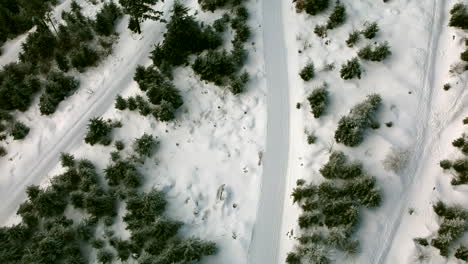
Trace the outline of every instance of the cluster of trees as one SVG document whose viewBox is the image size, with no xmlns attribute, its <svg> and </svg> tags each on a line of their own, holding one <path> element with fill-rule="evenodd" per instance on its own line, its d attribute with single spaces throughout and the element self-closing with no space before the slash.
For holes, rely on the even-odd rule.
<svg viewBox="0 0 468 264">
<path fill-rule="evenodd" d="M 450 249 L 453 245 L 455 241 L 463 236 L 464 232 L 468 231 L 468 211 L 459 206 L 449 206 L 439 200 L 433 207 L 435 213 L 440 217 L 441 223 L 436 235 L 432 239 L 426 238 L 416 238 L 415 242 L 421 246 L 426 247 L 430 245 L 438 249 L 439 249 L 441 256 L 448 257 L 450 253 Z M 458 258 L 466 258 L 466 248 L 460 247 L 456 253 Z"/>
<path fill-rule="evenodd" d="M 374 47 L 370 44 L 365 46 L 365 47 L 358 51 L 358 57 L 364 60 L 377 61 L 382 61 L 388 57 L 391 53 L 388 43 L 389 42 L 385 42 L 379 44 Z"/>
<path fill-rule="evenodd" d="M 106 177 L 101 177 L 92 163 L 88 160 L 77 160 L 73 155 L 62 153 L 61 162 L 66 171 L 62 174 L 53 177 L 48 187 L 29 186 L 26 191 L 28 199 L 19 208 L 17 213 L 22 219 L 21 223 L 8 227 L 0 227 L 0 262 L 5 264 L 22 263 L 88 263 L 93 252 L 100 263 L 111 263 L 117 258 L 121 261 L 132 259 L 139 263 L 157 263 L 161 264 L 182 263 L 190 263 L 201 260 L 203 256 L 215 254 L 217 250 L 215 243 L 194 238 L 185 239 L 177 233 L 183 224 L 164 216 L 167 202 L 164 193 L 154 190 L 144 193 L 137 188 L 141 186 L 142 178 L 135 164 L 127 159 L 110 163 L 104 171 Z M 117 209 L 120 203 L 126 203 L 127 213 L 122 217 L 131 235 L 129 239 L 123 240 L 111 230 L 117 217 Z M 74 220 L 67 218 L 64 213 L 66 208 L 73 211 Z M 95 231 L 104 229 L 104 234 Z M 147 144 L 142 145 L 141 149 L 147 148 Z"/>
<path fill-rule="evenodd" d="M 203 10 L 211 11 L 212 12 L 217 9 L 220 8 L 227 6 L 227 5 L 238 6 L 244 2 L 246 0 L 198 0 L 199 5 L 200 5 Z"/>
<path fill-rule="evenodd" d="M 299 204 L 303 211 L 298 220 L 299 227 L 305 231 L 298 239 L 299 244 L 294 251 L 289 253 L 286 260 L 287 264 L 316 263 L 330 263 L 330 254 L 332 250 L 338 250 L 352 254 L 358 252 L 359 242 L 352 237 L 359 225 L 359 212 L 361 207 L 374 208 L 379 207 L 381 200 L 381 195 L 375 178 L 366 174 L 363 170 L 361 162 L 350 162 L 343 152 L 334 152 L 327 163 L 319 171 L 327 180 L 319 185 L 305 184 L 304 180 L 299 180 L 292 194 L 293 200 Z"/>
<path fill-rule="evenodd" d="M 373 94 L 368 96 L 363 102 L 358 104 L 351 109 L 350 114 L 341 118 L 338 123 L 338 127 L 335 133 L 335 138 L 336 142 L 341 143 L 347 146 L 353 147 L 359 145 L 363 141 L 365 132 L 368 128 L 377 127 L 376 114 L 382 103 L 382 100 L 380 96 L 376 94 Z"/>
<path fill-rule="evenodd" d="M 158 120 L 163 121 L 169 121 L 174 119 L 176 110 L 183 104 L 183 100 L 179 92 L 167 76 L 160 72 L 159 69 L 154 66 L 145 67 L 141 66 L 138 66 L 134 75 L 134 79 L 138 84 L 141 91 L 145 92 L 149 102 L 146 99 L 139 95 L 125 99 L 120 96 L 117 97 L 115 107 L 120 110 L 128 109 L 132 111 L 137 110 L 144 116 L 151 114 Z"/>
<path fill-rule="evenodd" d="M 468 8 L 465 4 L 461 3 L 458 3 L 454 5 L 450 11 L 451 17 L 449 22 L 449 26 L 456 27 L 463 29 L 468 29 Z"/>
<path fill-rule="evenodd" d="M 460 150 L 464 155 L 464 157 L 457 159 L 453 161 L 447 160 L 442 160 L 439 165 L 445 170 L 453 170 L 455 175 L 451 182 L 452 185 L 468 184 L 468 156 L 467 158 L 468 152 L 468 137 L 466 134 L 462 134 L 462 136 L 456 139 L 452 143 L 452 145 Z"/>
<path fill-rule="evenodd" d="M 317 25 L 314 29 L 314 33 L 318 36 L 322 38 L 326 37 L 327 35 L 327 30 L 330 30 L 335 28 L 345 23 L 346 17 L 346 10 L 344 5 L 338 0 L 337 0 L 334 8 L 327 21 L 326 25 Z M 299 1 L 296 2 L 296 6 L 297 8 L 297 4 Z"/>
<path fill-rule="evenodd" d="M 244 90 L 249 78 L 248 72 L 239 73 L 247 58 L 248 53 L 244 48 L 245 44 L 251 36 L 251 30 L 247 23 L 249 16 L 248 10 L 244 6 L 240 6 L 238 2 L 237 5 L 233 10 L 235 15 L 232 19 L 226 14 L 212 25 L 218 33 L 225 31 L 226 24 L 230 21 L 230 24 L 235 33 L 233 41 L 233 48 L 231 52 L 226 51 L 225 49 L 219 50 L 212 49 L 197 57 L 192 67 L 195 73 L 199 75 L 202 80 L 212 82 L 219 86 L 228 86 L 229 90 L 234 94 L 240 93 Z"/>
<path fill-rule="evenodd" d="M 328 92 L 326 83 L 324 83 L 321 87 L 314 89 L 307 99 L 308 100 L 312 110 L 312 112 L 315 118 L 319 118 L 322 114 L 323 115 L 328 105 L 329 101 L 329 92 Z"/>
<path fill-rule="evenodd" d="M 208 49 L 214 49 L 218 47 L 222 44 L 222 37 L 210 26 L 202 27 L 200 23 L 192 16 L 188 14 L 188 9 L 179 2 L 175 2 L 170 21 L 166 24 L 167 31 L 163 42 L 156 45 L 155 49 L 150 53 L 154 64 L 160 68 L 162 72 L 169 73 L 171 76 L 171 70 L 173 66 L 179 66 L 187 63 L 188 56 L 192 54 L 196 54 Z"/>
<path fill-rule="evenodd" d="M 49 13 L 54 5 L 59 2 L 55 0 L 5 0 L 0 2 L 0 47 L 8 39 L 10 39 L 24 33 L 33 27 L 33 25 L 46 25 L 46 22 L 50 21 Z"/>
<path fill-rule="evenodd" d="M 14 119 L 13 116 L 6 111 L 0 110 L 0 141 L 4 140 L 7 138 L 7 134 L 9 134 L 15 140 L 21 140 L 25 138 L 28 134 L 30 130 L 30 128 L 23 123 Z M 6 155 L 6 151 L 4 148 L 2 152 L 3 154 L 2 156 Z"/>
<path fill-rule="evenodd" d="M 122 14 L 118 6 L 112 2 L 106 3 L 96 16 L 96 20 L 92 20 L 84 16 L 81 12 L 81 7 L 73 0 L 71 11 L 61 13 L 65 23 L 55 27 L 53 33 L 43 19 L 44 11 L 38 12 L 33 18 L 38 23 L 37 30 L 29 35 L 22 46 L 22 51 L 19 57 L 21 62 L 5 65 L 0 72 L 0 110 L 15 110 L 26 111 L 32 103 L 33 96 L 43 87 L 47 88 L 40 100 L 40 109 L 42 114 L 47 115 L 54 113 L 59 103 L 78 87 L 78 82 L 71 77 L 66 76 L 61 72 L 66 72 L 72 67 L 82 72 L 86 67 L 95 65 L 100 58 L 107 54 L 111 46 L 106 40 L 110 34 L 114 34 L 114 24 Z M 35 5 L 37 9 L 53 1 L 40 1 L 42 5 Z M 43 82 L 40 74 L 48 74 Z M 38 1 L 32 0 L 31 5 Z"/>
</svg>

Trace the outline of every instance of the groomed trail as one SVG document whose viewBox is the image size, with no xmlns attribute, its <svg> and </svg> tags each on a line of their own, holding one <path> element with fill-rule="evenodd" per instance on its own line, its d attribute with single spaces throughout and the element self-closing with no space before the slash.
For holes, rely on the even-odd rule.
<svg viewBox="0 0 468 264">
<path fill-rule="evenodd" d="M 369 263 L 383 264 L 387 263 L 387 258 L 397 233 L 401 225 L 402 217 L 408 210 L 411 195 L 417 194 L 418 181 L 420 181 L 423 173 L 425 162 L 434 150 L 436 148 L 437 138 L 442 127 L 436 124 L 446 123 L 442 120 L 434 120 L 432 108 L 435 85 L 436 66 L 440 34 L 443 29 L 443 14 L 445 5 L 444 1 L 433 0 L 432 7 L 432 12 L 430 28 L 430 37 L 427 49 L 427 53 L 424 72 L 422 89 L 418 95 L 418 111 L 420 118 L 418 121 L 416 136 L 414 143 L 408 168 L 406 169 L 402 178 L 403 187 L 398 196 L 400 203 L 395 205 L 395 209 L 393 215 L 388 215 L 388 221 L 381 233 L 381 243 L 376 244 L 376 249 L 370 250 L 374 253 L 370 255 Z"/>
<path fill-rule="evenodd" d="M 39 184 L 50 172 L 57 165 L 61 152 L 68 152 L 82 142 L 89 119 L 100 116 L 114 104 L 116 96 L 133 82 L 133 78 L 134 72 L 137 66 L 148 59 L 150 52 L 162 35 L 164 24 L 152 21 L 145 24 L 143 29 L 145 37 L 141 40 L 134 42 L 130 34 L 126 40 L 121 36 L 120 41 L 114 49 L 114 54 L 124 54 L 115 61 L 112 61 L 108 67 L 113 67 L 112 72 L 125 73 L 121 75 L 116 75 L 112 78 L 105 78 L 101 80 L 97 87 L 80 87 L 80 89 L 90 89 L 95 90 L 87 106 L 83 112 L 70 112 L 70 118 L 65 120 L 67 129 L 62 129 L 63 133 L 57 134 L 46 144 L 49 148 L 43 148 L 36 156 L 31 155 L 22 157 L 28 160 L 29 166 L 19 167 L 15 173 L 15 182 L 7 186 L 3 186 L 0 190 L 0 199 L 2 202 L 0 205 L 0 225 L 4 225 L 9 218 L 13 215 L 19 205 L 18 202 L 26 199 L 25 188 L 32 184 Z M 126 52 L 118 52 L 117 49 L 129 46 L 127 42 L 132 42 L 136 44 Z M 168 4 L 165 8 L 165 14 L 169 10 L 172 5 Z M 7 191 L 2 188 L 9 188 Z"/>
<path fill-rule="evenodd" d="M 267 124 L 267 135 L 263 174 L 260 197 L 257 212 L 257 218 L 252 235 L 252 239 L 249 250 L 249 264 L 273 264 L 280 263 L 278 257 L 280 241 L 281 224 L 283 216 L 283 208 L 289 151 L 289 95 L 288 74 L 282 15 L 282 0 L 271 0 L 263 1 L 264 53 L 268 91 L 267 108 L 268 119 Z"/>
</svg>

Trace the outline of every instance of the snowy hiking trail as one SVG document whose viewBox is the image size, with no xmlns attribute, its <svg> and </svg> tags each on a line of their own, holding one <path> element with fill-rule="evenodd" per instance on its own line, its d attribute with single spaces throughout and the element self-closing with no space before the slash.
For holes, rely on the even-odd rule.
<svg viewBox="0 0 468 264">
<path fill-rule="evenodd" d="M 439 120 L 434 120 L 432 108 L 434 90 L 436 89 L 435 84 L 435 67 L 440 35 L 443 26 L 444 5 L 443 1 L 433 0 L 432 15 L 430 27 L 430 37 L 427 49 L 427 55 L 425 59 L 425 65 L 422 89 L 418 95 L 418 103 L 417 112 L 419 117 L 417 125 L 416 137 L 412 148 L 411 157 L 409 161 L 409 167 L 405 169 L 402 175 L 402 188 L 401 193 L 394 196 L 399 198 L 392 215 L 388 215 L 388 221 L 385 225 L 385 229 L 381 233 L 382 243 L 375 244 L 375 249 L 370 249 L 369 263 L 383 264 L 387 263 L 387 258 L 393 244 L 396 235 L 401 225 L 403 216 L 407 212 L 410 201 L 411 195 L 414 195 L 419 184 L 415 184 L 422 179 L 425 161 L 433 152 L 437 142 L 437 137 L 446 122 Z"/>
<path fill-rule="evenodd" d="M 267 135 L 264 166 L 259 203 L 257 210 L 257 219 L 253 230 L 251 243 L 249 249 L 249 264 L 271 264 L 282 263 L 278 257 L 280 244 L 283 213 L 289 151 L 289 91 L 285 41 L 283 35 L 282 4 L 281 0 L 263 1 L 263 21 L 264 31 L 263 40 L 265 53 L 264 53 L 268 91 L 267 106 Z"/>
<path fill-rule="evenodd" d="M 84 108 L 82 113 L 69 113 L 71 117 L 64 120 L 66 129 L 52 137 L 50 141 L 43 145 L 50 146 L 39 151 L 38 156 L 23 154 L 22 159 L 28 159 L 27 166 L 17 167 L 14 176 L 16 182 L 0 187 L 0 199 L 2 203 L 0 206 L 0 224 L 5 225 L 7 220 L 14 215 L 16 210 L 19 205 L 17 202 L 26 199 L 25 188 L 32 184 L 39 184 L 50 172 L 58 164 L 61 152 L 67 152 L 71 150 L 82 142 L 86 131 L 86 126 L 89 119 L 100 116 L 113 105 L 116 97 L 119 93 L 133 82 L 134 71 L 138 65 L 147 59 L 154 44 L 157 43 L 163 29 L 164 24 L 152 21 L 147 23 L 144 29 L 145 37 L 141 40 L 135 42 L 130 35 L 125 41 L 119 41 L 114 48 L 113 54 L 122 54 L 123 57 L 109 58 L 104 62 L 107 67 L 113 67 L 112 72 L 123 72 L 126 74 L 114 76 L 107 76 L 102 79 L 92 87 L 87 87 L 81 86 L 78 90 L 92 89 L 94 93 L 90 100 L 89 104 Z M 123 43 L 126 41 L 133 42 L 134 45 L 130 52 L 118 51 L 118 49 L 125 49 L 129 43 Z M 172 5 L 165 5 L 167 10 Z M 13 190 L 7 192 L 6 189 Z M 63 104 L 68 103 L 64 100 Z"/>
</svg>

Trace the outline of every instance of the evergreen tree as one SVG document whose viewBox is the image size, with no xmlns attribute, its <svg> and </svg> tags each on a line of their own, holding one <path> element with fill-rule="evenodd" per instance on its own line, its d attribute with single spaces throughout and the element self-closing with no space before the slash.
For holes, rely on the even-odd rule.
<svg viewBox="0 0 468 264">
<path fill-rule="evenodd" d="M 155 10 L 150 6 L 157 4 L 160 0 L 119 0 L 120 4 L 123 8 L 124 13 L 130 15 L 129 29 L 136 33 L 141 34 L 141 29 L 140 25 L 144 20 L 149 19 L 156 20 L 160 20 L 163 13 L 164 12 Z"/>
</svg>

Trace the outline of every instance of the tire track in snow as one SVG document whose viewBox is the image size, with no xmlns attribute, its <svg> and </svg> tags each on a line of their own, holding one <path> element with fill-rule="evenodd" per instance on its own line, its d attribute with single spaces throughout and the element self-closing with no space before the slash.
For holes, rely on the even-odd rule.
<svg viewBox="0 0 468 264">
<path fill-rule="evenodd" d="M 282 0 L 263 0 L 263 31 L 264 53 L 268 90 L 267 107 L 268 115 L 266 148 L 260 198 L 257 210 L 257 219 L 252 234 L 252 239 L 249 248 L 248 261 L 252 264 L 275 264 L 280 263 L 278 257 L 282 225 L 284 197 L 285 193 L 289 150 L 289 106 L 288 77 L 284 31 L 282 16 Z"/>
<path fill-rule="evenodd" d="M 100 89 L 95 92 L 93 96 L 94 100 L 82 114 L 74 113 L 76 119 L 70 122 L 70 127 L 67 129 L 63 129 L 64 133 L 54 136 L 52 141 L 46 143 L 50 148 L 44 149 L 29 167 L 29 170 L 26 169 L 18 173 L 15 177 L 21 178 L 21 181 L 15 182 L 15 186 L 2 186 L 3 191 L 0 197 L 3 198 L 0 207 L 0 224 L 4 225 L 8 218 L 14 214 L 19 202 L 26 198 L 25 189 L 28 185 L 40 183 L 57 164 L 59 160 L 61 152 L 67 152 L 71 150 L 81 143 L 86 130 L 86 126 L 89 119 L 104 114 L 113 104 L 116 96 L 133 82 L 134 71 L 139 63 L 148 58 L 151 49 L 161 35 L 163 24 L 156 22 L 149 22 L 144 31 L 145 37 L 138 47 L 129 47 L 133 52 L 126 55 L 125 60 L 117 61 L 119 65 L 116 69 L 112 69 L 114 73 L 125 73 L 121 75 L 117 74 L 112 76 L 113 78 L 104 78 L 99 85 Z M 172 5 L 167 2 L 164 8 L 166 15 Z"/>
<path fill-rule="evenodd" d="M 435 65 L 440 33 L 443 25 L 442 24 L 444 8 L 443 1 L 433 0 L 430 39 L 427 49 L 426 63 L 426 67 L 423 74 L 423 88 L 419 96 L 419 100 L 417 113 L 421 113 L 417 128 L 418 128 L 414 148 L 410 162 L 411 166 L 406 169 L 403 175 L 402 180 L 403 189 L 399 196 L 401 202 L 397 207 L 386 226 L 383 235 L 384 240 L 381 247 L 375 251 L 369 263 L 375 263 L 382 264 L 386 263 L 387 257 L 395 238 L 397 232 L 401 224 L 402 215 L 406 212 L 408 206 L 410 195 L 414 194 L 415 183 L 422 177 L 423 162 L 435 147 L 435 143 L 437 136 L 440 132 L 442 126 L 433 119 L 432 112 L 432 107 L 435 75 L 434 72 Z"/>
</svg>

